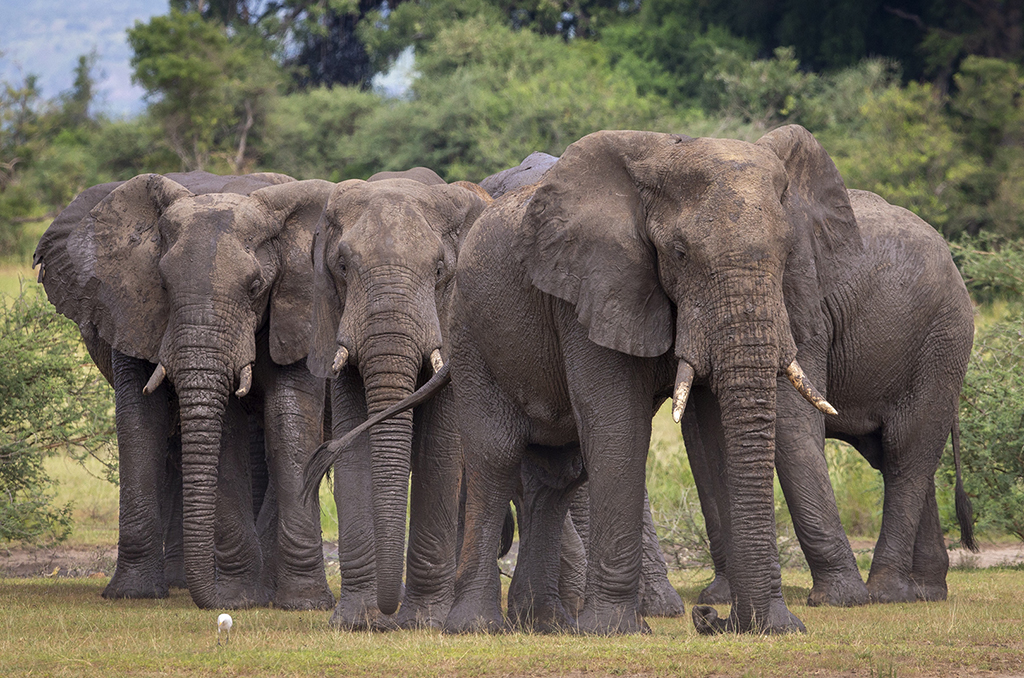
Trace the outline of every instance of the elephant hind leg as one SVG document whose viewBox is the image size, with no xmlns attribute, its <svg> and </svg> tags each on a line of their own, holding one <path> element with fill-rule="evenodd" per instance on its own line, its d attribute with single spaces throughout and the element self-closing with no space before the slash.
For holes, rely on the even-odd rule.
<svg viewBox="0 0 1024 678">
<path fill-rule="evenodd" d="M 946 576 L 949 564 L 949 557 L 945 548 L 941 525 L 939 518 L 934 484 L 929 489 L 915 541 L 911 577 L 915 585 L 917 600 L 930 601 L 946 600 L 947 594 Z"/>
</svg>

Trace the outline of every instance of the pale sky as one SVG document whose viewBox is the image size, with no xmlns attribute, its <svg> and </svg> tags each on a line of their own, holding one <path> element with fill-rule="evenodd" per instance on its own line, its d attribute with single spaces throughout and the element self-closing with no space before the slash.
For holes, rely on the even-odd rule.
<svg viewBox="0 0 1024 678">
<path fill-rule="evenodd" d="M 137 21 L 145 21 L 155 15 L 167 14 L 168 0 L 0 0 L 0 80 L 18 84 L 30 73 L 38 75 L 43 97 L 49 99 L 71 88 L 74 76 L 73 71 L 79 56 L 95 50 L 99 56 L 93 73 L 97 86 L 96 104 L 99 110 L 115 116 L 139 113 L 143 107 L 143 90 L 131 84 L 130 56 L 125 31 Z"/>
</svg>

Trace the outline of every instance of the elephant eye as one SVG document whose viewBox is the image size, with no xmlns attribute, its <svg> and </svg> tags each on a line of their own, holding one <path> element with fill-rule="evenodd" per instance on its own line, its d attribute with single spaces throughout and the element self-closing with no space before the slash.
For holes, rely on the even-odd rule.
<svg viewBox="0 0 1024 678">
<path fill-rule="evenodd" d="M 444 275 L 444 263 L 443 259 L 437 262 L 436 273 L 437 277 L 440 278 Z"/>
<path fill-rule="evenodd" d="M 252 298 L 256 297 L 260 294 L 263 289 L 263 282 L 261 278 L 257 276 L 252 281 L 249 286 L 249 293 Z"/>
<path fill-rule="evenodd" d="M 686 251 L 682 244 L 677 243 L 673 245 L 673 249 L 676 256 L 680 260 L 684 259 L 686 255 Z"/>
</svg>

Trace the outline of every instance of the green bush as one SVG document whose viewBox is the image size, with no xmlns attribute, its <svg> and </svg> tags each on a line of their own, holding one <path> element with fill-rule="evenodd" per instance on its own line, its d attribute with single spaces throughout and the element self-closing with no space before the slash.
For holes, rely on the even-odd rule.
<svg viewBox="0 0 1024 678">
<path fill-rule="evenodd" d="M 85 353 L 77 327 L 54 310 L 38 284 L 24 287 L 20 296 L 0 308 L 0 478 L 0 542 L 52 540 L 63 541 L 71 530 L 70 505 L 53 506 L 52 482 L 43 468 L 43 457 L 67 450 L 73 457 L 96 456 L 107 464 L 109 479 L 116 477 L 116 460 L 110 444 L 114 441 L 113 392 Z"/>
</svg>

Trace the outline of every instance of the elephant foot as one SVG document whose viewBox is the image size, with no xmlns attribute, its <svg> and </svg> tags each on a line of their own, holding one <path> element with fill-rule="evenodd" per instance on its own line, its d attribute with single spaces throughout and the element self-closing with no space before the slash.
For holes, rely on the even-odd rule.
<svg viewBox="0 0 1024 678">
<path fill-rule="evenodd" d="M 646 582 L 641 599 L 640 610 L 641 615 L 645 617 L 651 616 L 660 617 L 679 617 L 685 615 L 685 606 L 679 594 L 665 577 L 659 577 L 653 582 Z"/>
<path fill-rule="evenodd" d="M 272 592 L 265 587 L 251 581 L 249 577 L 225 577 L 219 573 L 216 588 L 216 603 L 213 607 L 229 609 L 245 609 L 255 607 L 269 607 L 272 601 Z"/>
<path fill-rule="evenodd" d="M 930 581 L 923 578 L 913 577 L 913 584 L 917 601 L 946 601 L 948 594 L 947 586 L 944 579 L 937 581 Z"/>
<path fill-rule="evenodd" d="M 380 612 L 376 605 L 376 597 L 375 590 L 371 592 L 347 590 L 343 587 L 337 604 L 329 621 L 330 626 L 341 630 L 354 631 L 381 631 L 396 630 L 398 626 L 393 618 Z"/>
<path fill-rule="evenodd" d="M 331 610 L 335 605 L 334 597 L 325 580 L 321 582 L 311 582 L 302 584 L 296 583 L 289 585 L 279 585 L 275 594 L 273 602 L 275 607 L 288 610 Z"/>
<path fill-rule="evenodd" d="M 808 606 L 825 606 L 848 607 L 864 605 L 870 603 L 870 594 L 859 574 L 845 573 L 840 577 L 816 578 L 807 602 Z"/>
<path fill-rule="evenodd" d="M 911 579 L 892 570 L 873 567 L 869 575 L 867 586 L 871 603 L 907 603 L 916 602 L 918 598 L 916 591 L 917 587 Z"/>
<path fill-rule="evenodd" d="M 442 629 L 445 634 L 485 633 L 494 634 L 506 633 L 511 630 L 505 620 L 496 601 L 482 605 L 460 600 L 457 599 L 444 622 Z"/>
<path fill-rule="evenodd" d="M 115 569 L 115 573 L 101 595 L 106 599 L 159 599 L 168 597 L 169 593 L 168 586 L 163 577 L 153 575 L 148 569 L 128 567 L 118 563 Z"/>
<path fill-rule="evenodd" d="M 561 600 L 557 598 L 549 598 L 542 600 L 509 600 L 508 615 L 513 626 L 519 629 L 536 633 L 562 633 L 576 629 L 576 621 L 564 607 Z"/>
<path fill-rule="evenodd" d="M 651 634 L 651 629 L 641 615 L 637 607 L 624 605 L 596 604 L 587 603 L 581 612 L 576 627 L 576 631 L 581 634 L 602 635 Z"/>
<path fill-rule="evenodd" d="M 772 635 L 800 632 L 805 634 L 806 630 L 804 624 L 795 615 L 790 612 L 781 598 L 776 598 L 770 603 L 768 619 L 765 624 L 756 624 L 744 631 Z M 734 612 L 726 619 L 721 619 L 713 607 L 705 605 L 697 605 L 692 608 L 692 618 L 696 631 L 701 635 L 711 635 L 743 631 Z"/>
<path fill-rule="evenodd" d="M 395 622 L 400 629 L 441 629 L 451 607 L 451 600 L 429 600 L 408 598 L 403 600 L 399 609 L 395 616 Z"/>
<path fill-rule="evenodd" d="M 716 573 L 712 582 L 700 592 L 697 599 L 697 603 L 704 606 L 719 604 L 730 604 L 732 600 L 731 588 L 728 580 L 724 575 Z"/>
</svg>

